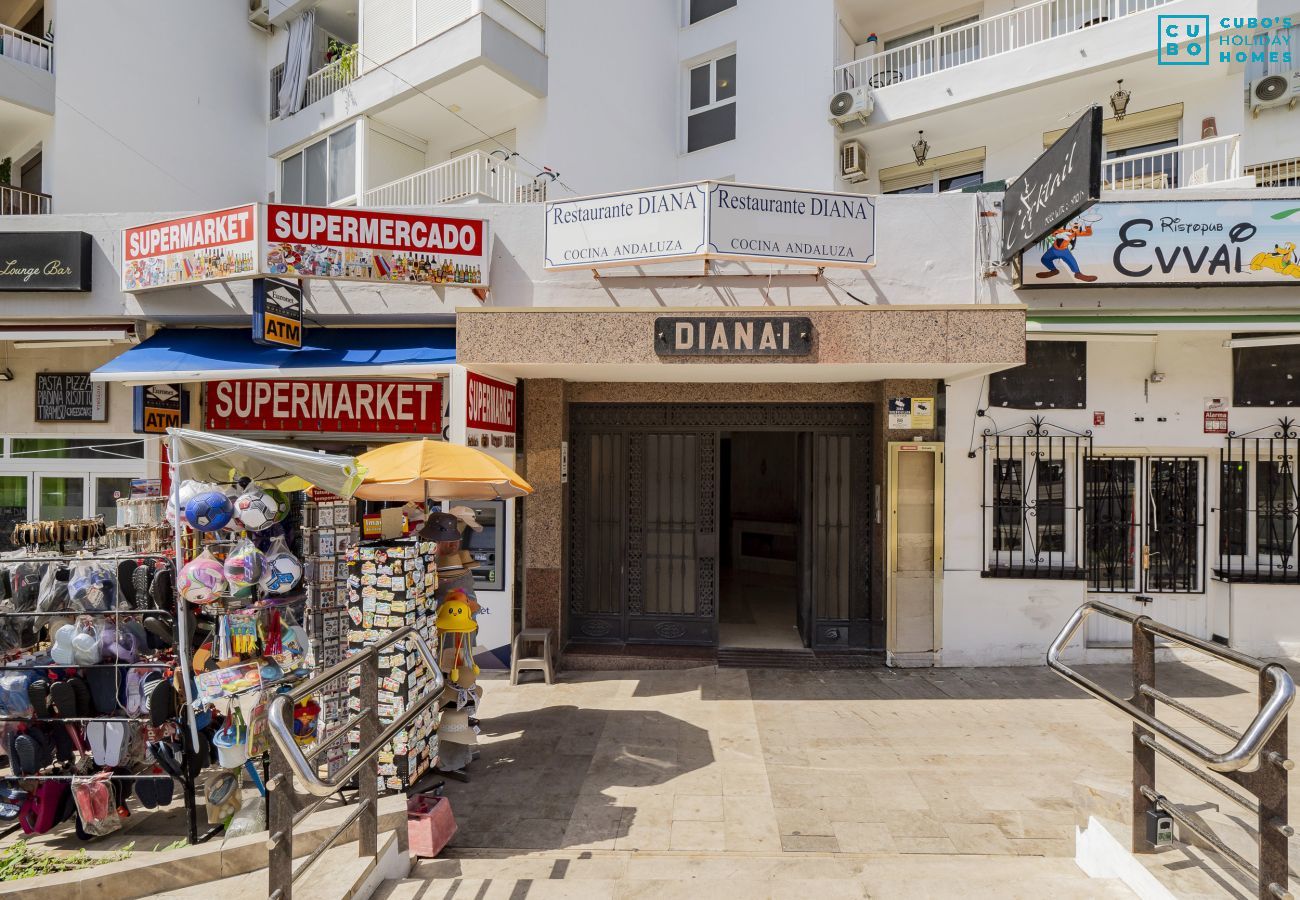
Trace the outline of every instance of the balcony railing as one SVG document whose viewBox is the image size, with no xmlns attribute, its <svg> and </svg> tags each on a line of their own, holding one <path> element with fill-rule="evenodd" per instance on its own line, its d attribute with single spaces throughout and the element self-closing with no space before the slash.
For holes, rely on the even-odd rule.
<svg viewBox="0 0 1300 900">
<path fill-rule="evenodd" d="M 1253 164 L 1245 166 L 1245 174 L 1254 176 L 1258 187 L 1290 187 L 1300 185 L 1300 157 Z"/>
<path fill-rule="evenodd" d="M 546 200 L 546 180 L 527 175 L 499 157 L 479 151 L 474 151 L 365 192 L 363 205 L 371 207 L 427 206 L 442 204 L 478 201 L 510 203 L 540 203 Z"/>
<path fill-rule="evenodd" d="M 0 185 L 0 216 L 7 215 L 26 215 L 49 214 L 51 210 L 51 195 L 27 191 L 7 185 Z"/>
<path fill-rule="evenodd" d="M 337 59 L 316 70 L 307 77 L 304 89 L 303 108 L 329 96 L 350 84 L 358 76 L 359 57 L 354 53 L 349 67 L 343 66 L 343 60 Z M 270 118 L 278 118 L 280 113 L 279 94 L 283 79 L 284 64 L 279 64 L 271 71 L 270 82 Z"/>
<path fill-rule="evenodd" d="M 0 56 L 46 71 L 52 71 L 52 44 L 44 39 L 24 33 L 0 24 Z"/>
<path fill-rule="evenodd" d="M 1206 139 L 1165 149 L 1109 159 L 1102 163 L 1102 186 L 1104 190 L 1119 191 L 1204 186 L 1229 181 L 1243 175 L 1239 157 L 1239 135 L 1233 134 Z"/>
<path fill-rule="evenodd" d="M 839 91 L 863 86 L 878 89 L 1005 53 L 1159 6 L 1172 0 L 1042 0 L 1032 4 L 945 31 L 928 38 L 851 62 L 835 68 L 833 90 Z"/>
</svg>

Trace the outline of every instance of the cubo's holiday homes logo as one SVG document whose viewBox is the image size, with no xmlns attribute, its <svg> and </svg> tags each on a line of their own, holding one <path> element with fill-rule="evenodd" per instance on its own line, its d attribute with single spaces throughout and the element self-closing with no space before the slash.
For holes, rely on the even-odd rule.
<svg viewBox="0 0 1300 900">
<path fill-rule="evenodd" d="M 1211 18 L 1207 15 L 1158 15 L 1157 59 L 1158 65 L 1195 66 L 1209 66 L 1213 59 L 1221 63 L 1253 64 L 1268 72 L 1291 66 L 1294 59 L 1292 21 L 1289 16 L 1263 17 L 1220 17 L 1213 23 L 1218 33 L 1211 37 Z"/>
<path fill-rule="evenodd" d="M 1158 19 L 1158 65 L 1209 65 L 1209 15 L 1160 15 Z"/>
</svg>

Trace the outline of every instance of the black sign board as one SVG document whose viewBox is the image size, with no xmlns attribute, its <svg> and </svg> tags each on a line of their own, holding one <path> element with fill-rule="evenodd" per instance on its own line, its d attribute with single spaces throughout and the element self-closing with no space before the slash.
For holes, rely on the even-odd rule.
<svg viewBox="0 0 1300 900">
<path fill-rule="evenodd" d="M 0 292 L 27 292 L 50 291 L 87 292 L 92 289 L 91 278 L 92 238 L 87 232 L 0 232 Z"/>
<path fill-rule="evenodd" d="M 1002 207 L 1003 237 L 1002 260 L 1011 260 L 1025 248 L 1034 244 L 1062 223 L 1096 203 L 1100 198 L 1102 150 L 1102 113 L 1100 107 L 1094 106 L 1033 162 L 1024 173 L 1007 185 Z"/>
<path fill-rule="evenodd" d="M 37 373 L 35 377 L 35 420 L 39 422 L 103 422 L 107 420 L 107 385 L 101 382 L 91 382 L 88 373 Z"/>
<path fill-rule="evenodd" d="M 810 354 L 813 329 L 811 319 L 807 317 L 781 316 L 693 316 L 689 317 L 658 317 L 655 321 L 655 351 L 660 356 L 801 356 Z"/>
<path fill-rule="evenodd" d="M 302 283 L 270 278 L 253 279 L 253 342 L 267 346 L 300 349 L 302 344 Z"/>
<path fill-rule="evenodd" d="M 157 384 L 133 388 L 133 432 L 140 434 L 165 434 L 168 427 L 179 427 L 188 423 L 188 393 L 175 384 Z"/>
</svg>

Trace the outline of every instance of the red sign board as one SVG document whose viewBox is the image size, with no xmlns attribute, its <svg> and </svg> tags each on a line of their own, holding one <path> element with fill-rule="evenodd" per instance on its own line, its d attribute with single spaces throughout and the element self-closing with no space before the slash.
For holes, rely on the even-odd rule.
<svg viewBox="0 0 1300 900">
<path fill-rule="evenodd" d="M 1228 425 L 1228 410 L 1206 410 L 1204 413 L 1204 424 L 1203 431 L 1207 434 L 1227 434 L 1229 430 Z"/>
<path fill-rule="evenodd" d="M 512 433 L 516 431 L 516 386 L 472 372 L 467 372 L 467 428 Z"/>
<path fill-rule="evenodd" d="M 258 208 L 254 203 L 243 206 L 124 229 L 122 237 L 122 285 L 125 292 L 248 276 L 256 272 L 258 251 L 257 228 Z"/>
<path fill-rule="evenodd" d="M 289 380 L 234 380 L 209 382 L 206 387 L 205 424 L 210 430 L 366 434 L 439 434 L 442 429 L 442 383 L 438 381 L 311 381 Z"/>
</svg>

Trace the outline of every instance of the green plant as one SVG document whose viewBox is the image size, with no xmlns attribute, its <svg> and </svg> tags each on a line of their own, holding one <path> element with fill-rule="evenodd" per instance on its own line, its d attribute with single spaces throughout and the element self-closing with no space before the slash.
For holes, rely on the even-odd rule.
<svg viewBox="0 0 1300 900">
<path fill-rule="evenodd" d="M 82 869 L 125 859 L 132 854 L 133 844 L 103 856 L 90 857 L 83 848 L 69 854 L 52 853 L 29 846 L 26 841 L 20 840 L 0 851 L 0 882 Z"/>
<path fill-rule="evenodd" d="M 0 160 L 0 184 L 7 185 L 11 183 L 12 165 L 12 157 L 6 157 Z"/>
<path fill-rule="evenodd" d="M 354 75 L 359 46 L 358 44 L 348 44 L 330 36 L 327 40 L 325 57 L 327 62 L 332 63 L 337 62 L 339 75 L 345 79 L 350 79 Z"/>
</svg>

